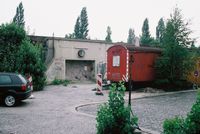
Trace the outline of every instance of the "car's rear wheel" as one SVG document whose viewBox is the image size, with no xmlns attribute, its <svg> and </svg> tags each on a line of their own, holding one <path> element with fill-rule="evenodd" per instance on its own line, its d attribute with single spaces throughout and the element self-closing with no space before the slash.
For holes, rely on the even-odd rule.
<svg viewBox="0 0 200 134">
<path fill-rule="evenodd" d="M 11 107 L 15 105 L 16 103 L 16 99 L 14 95 L 6 95 L 4 99 L 4 104 L 9 107 Z"/>
</svg>

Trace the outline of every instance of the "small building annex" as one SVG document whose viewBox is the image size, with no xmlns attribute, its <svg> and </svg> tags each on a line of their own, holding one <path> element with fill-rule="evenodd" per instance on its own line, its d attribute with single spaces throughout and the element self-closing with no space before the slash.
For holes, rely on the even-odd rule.
<svg viewBox="0 0 200 134">
<path fill-rule="evenodd" d="M 66 80 L 64 79 L 75 81 L 91 81 L 96 79 L 96 74 L 101 72 L 105 74 L 106 69 L 106 65 L 105 63 L 107 62 L 106 53 L 107 49 L 114 45 L 111 43 L 106 43 L 105 41 L 91 40 L 84 40 L 70 39 L 54 37 L 36 36 L 29 36 L 32 42 L 35 43 L 41 43 L 43 46 L 43 53 L 46 65 L 47 65 L 47 69 L 46 73 L 47 77 L 47 81 L 50 82 L 54 80 L 55 79 L 59 79 Z"/>
</svg>

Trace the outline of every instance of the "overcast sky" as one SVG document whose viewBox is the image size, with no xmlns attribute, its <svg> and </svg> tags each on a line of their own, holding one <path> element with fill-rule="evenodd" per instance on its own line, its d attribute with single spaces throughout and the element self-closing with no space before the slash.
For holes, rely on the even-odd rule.
<svg viewBox="0 0 200 134">
<path fill-rule="evenodd" d="M 158 21 L 162 17 L 166 20 L 168 19 L 173 10 L 176 6 L 181 9 L 183 15 L 186 20 L 191 20 L 191 28 L 193 31 L 192 37 L 196 38 L 200 37 L 200 1 L 198 0 L 1 0 L 0 7 L 0 24 L 8 22 L 11 22 L 16 12 L 16 8 L 19 4 L 22 1 L 24 8 L 25 19 L 26 29 L 28 28 L 30 34 L 45 36 L 50 36 L 54 33 L 55 36 L 60 37 L 64 37 L 68 33 L 73 33 L 75 23 L 77 18 L 80 14 L 82 8 L 87 7 L 88 18 L 89 22 L 89 35 L 91 39 L 97 39 L 104 40 L 106 36 L 106 30 L 107 26 L 111 26 L 112 33 L 111 37 L 114 42 L 124 41 L 125 42 L 127 41 L 128 33 L 129 28 L 134 28 L 136 36 L 141 35 L 141 31 L 143 22 L 146 17 L 149 19 L 149 23 L 151 35 L 155 38 L 155 31 Z M 198 47 L 200 44 L 200 38 L 197 41 Z"/>
</svg>

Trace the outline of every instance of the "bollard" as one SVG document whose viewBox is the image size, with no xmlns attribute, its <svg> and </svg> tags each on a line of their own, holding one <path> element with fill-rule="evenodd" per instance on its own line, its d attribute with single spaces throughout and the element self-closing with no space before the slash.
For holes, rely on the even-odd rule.
<svg viewBox="0 0 200 134">
<path fill-rule="evenodd" d="M 97 88 L 96 95 L 103 95 L 102 88 L 102 75 L 101 74 L 97 74 Z"/>
<path fill-rule="evenodd" d="M 33 91 L 33 89 L 32 76 L 30 75 L 28 75 L 27 79 L 29 82 L 29 86 L 30 84 L 31 91 Z M 34 97 L 34 96 L 31 92 L 31 96 L 28 98 L 33 99 Z"/>
</svg>

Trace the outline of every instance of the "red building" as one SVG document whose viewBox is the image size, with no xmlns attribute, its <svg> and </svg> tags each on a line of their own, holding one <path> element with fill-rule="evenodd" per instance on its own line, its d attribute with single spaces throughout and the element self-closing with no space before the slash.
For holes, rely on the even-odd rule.
<svg viewBox="0 0 200 134">
<path fill-rule="evenodd" d="M 154 66 L 156 58 L 161 54 L 161 49 L 157 48 L 147 47 L 136 47 L 132 45 L 114 45 L 107 50 L 107 79 L 111 81 L 117 82 L 122 81 L 127 81 L 129 76 L 130 70 L 130 68 L 131 68 L 132 77 L 131 79 L 135 82 L 142 82 L 153 81 L 155 78 L 155 71 Z M 130 67 L 130 59 L 132 56 L 134 61 L 132 67 Z"/>
</svg>

